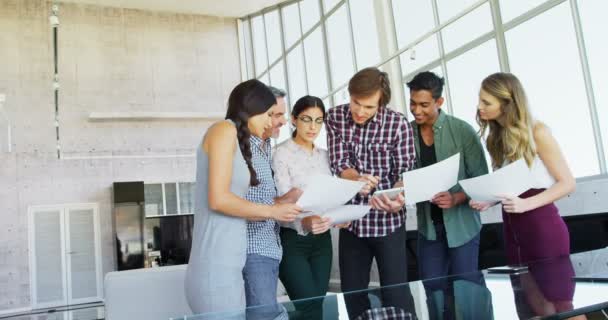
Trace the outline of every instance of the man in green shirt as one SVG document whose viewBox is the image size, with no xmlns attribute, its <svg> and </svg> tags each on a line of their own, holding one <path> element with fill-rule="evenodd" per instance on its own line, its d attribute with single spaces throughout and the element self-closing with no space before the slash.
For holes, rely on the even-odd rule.
<svg viewBox="0 0 608 320">
<path fill-rule="evenodd" d="M 418 266 L 421 279 L 428 279 L 472 272 L 478 270 L 478 259 L 481 224 L 479 213 L 468 206 L 467 196 L 457 184 L 449 190 L 437 194 L 431 200 L 417 204 L 418 231 Z M 431 72 L 422 72 L 417 75 L 407 84 L 410 90 L 410 110 L 415 119 L 412 123 L 417 159 L 417 167 L 425 167 L 460 153 L 459 180 L 480 176 L 489 172 L 480 138 L 468 123 L 445 113 L 441 108 L 444 101 L 442 95 L 444 79 Z"/>
</svg>

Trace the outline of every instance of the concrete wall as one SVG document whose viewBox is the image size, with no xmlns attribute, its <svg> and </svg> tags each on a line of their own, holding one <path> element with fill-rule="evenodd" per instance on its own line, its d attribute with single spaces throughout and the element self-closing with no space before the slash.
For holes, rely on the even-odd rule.
<svg viewBox="0 0 608 320">
<path fill-rule="evenodd" d="M 27 208 L 32 205 L 95 202 L 100 206 L 103 271 L 108 272 L 114 268 L 111 214 L 111 183 L 117 181 L 194 181 L 194 158 L 188 156 L 174 157 L 192 153 L 210 122 L 201 120 L 116 122 L 92 122 L 87 119 L 90 112 L 164 111 L 169 112 L 223 112 L 229 92 L 240 80 L 236 23 L 233 19 L 70 4 L 60 4 L 59 52 L 60 96 L 60 143 L 64 157 L 74 160 L 57 160 L 52 83 L 53 63 L 52 31 L 49 23 L 50 3 L 36 0 L 0 0 L 0 93 L 6 93 L 5 111 L 12 129 L 12 152 L 8 154 L 5 144 L 0 154 L 0 312 L 30 307 Z M 7 126 L 0 121 L 3 134 Z"/>
</svg>

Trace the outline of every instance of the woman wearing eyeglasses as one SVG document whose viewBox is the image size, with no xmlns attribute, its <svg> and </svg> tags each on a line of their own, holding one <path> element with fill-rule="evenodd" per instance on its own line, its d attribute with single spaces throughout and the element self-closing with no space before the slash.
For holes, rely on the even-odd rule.
<svg viewBox="0 0 608 320">
<path fill-rule="evenodd" d="M 280 234 L 283 250 L 283 255 L 279 271 L 279 276 L 291 300 L 295 300 L 323 296 L 327 293 L 332 260 L 332 244 L 329 230 L 333 223 L 327 218 L 322 218 L 318 216 L 309 216 L 298 222 L 283 224 Z M 292 138 L 278 145 L 273 156 L 273 169 L 277 190 L 279 195 L 286 193 L 292 188 L 303 188 L 308 177 L 318 174 L 324 174 L 331 175 L 327 151 L 316 147 L 314 143 L 324 123 L 325 109 L 322 99 L 312 96 L 304 96 L 295 103 L 291 115 L 291 121 L 296 130 L 292 133 Z M 322 319 L 322 299 L 295 304 L 297 312 L 289 318 L 301 319 Z"/>
</svg>

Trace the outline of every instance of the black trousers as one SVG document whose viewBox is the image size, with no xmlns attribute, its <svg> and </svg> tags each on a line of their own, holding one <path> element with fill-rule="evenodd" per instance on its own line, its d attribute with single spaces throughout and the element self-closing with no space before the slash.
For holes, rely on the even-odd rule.
<svg viewBox="0 0 608 320">
<path fill-rule="evenodd" d="M 339 248 L 339 262 L 341 286 L 349 316 L 352 320 L 367 310 L 371 308 L 367 291 L 353 293 L 353 291 L 368 289 L 370 278 L 370 272 L 373 259 L 375 258 L 378 268 L 380 283 L 383 288 L 380 290 L 381 294 L 382 307 L 392 307 L 413 313 L 413 298 L 407 285 L 406 236 L 405 225 L 385 237 L 377 237 L 361 238 L 346 229 L 340 229 Z"/>
</svg>

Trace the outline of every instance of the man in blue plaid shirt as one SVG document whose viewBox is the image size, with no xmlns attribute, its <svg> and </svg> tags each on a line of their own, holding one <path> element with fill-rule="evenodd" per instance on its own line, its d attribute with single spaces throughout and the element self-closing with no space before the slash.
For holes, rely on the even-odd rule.
<svg viewBox="0 0 608 320">
<path fill-rule="evenodd" d="M 282 306 L 277 303 L 276 297 L 279 267 L 282 256 L 282 250 L 279 233 L 280 229 L 278 222 L 271 219 L 259 221 L 247 221 L 247 258 L 243 273 L 245 284 L 247 311 L 247 319 L 251 320 L 266 319 L 288 319 L 286 312 Z M 271 137 L 278 137 L 279 130 L 286 122 L 285 115 L 286 111 L 284 91 L 276 88 L 270 87 L 277 100 L 277 104 L 272 107 L 272 130 L 265 132 L 262 138 L 254 136 L 250 137 L 252 157 L 252 164 L 259 182 L 258 186 L 250 186 L 245 196 L 246 200 L 263 204 L 272 205 L 276 202 L 295 202 L 301 193 L 301 190 L 293 189 L 284 196 L 277 198 L 277 192 L 271 166 Z"/>
</svg>

